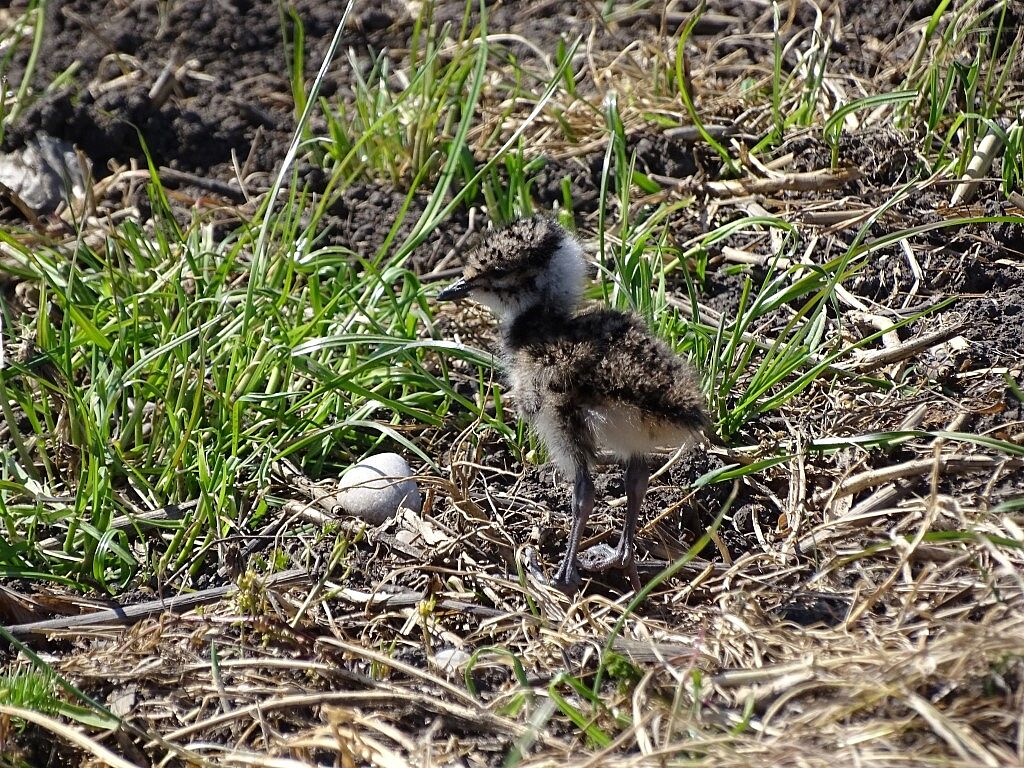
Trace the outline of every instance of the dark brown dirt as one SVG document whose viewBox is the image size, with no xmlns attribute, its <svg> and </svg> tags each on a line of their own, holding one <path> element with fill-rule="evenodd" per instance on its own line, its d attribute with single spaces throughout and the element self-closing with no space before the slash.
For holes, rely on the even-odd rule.
<svg viewBox="0 0 1024 768">
<path fill-rule="evenodd" d="M 6 143 L 15 147 L 39 131 L 74 142 L 100 170 L 110 161 L 142 160 L 141 134 L 154 162 L 181 170 L 230 178 L 232 153 L 253 172 L 273 172 L 291 138 L 295 120 L 289 82 L 294 25 L 273 0 L 180 0 L 170 3 L 121 0 L 63 0 L 47 4 L 46 32 L 33 82 L 41 91 L 59 74 L 74 67 L 74 85 L 39 97 L 9 134 Z M 351 48 L 363 64 L 385 48 L 400 58 L 414 22 L 404 4 L 391 1 L 358 11 L 342 36 L 341 51 Z M 489 25 L 543 44 L 559 39 L 568 21 L 559 3 L 545 3 L 524 16 L 516 3 L 498 3 L 490 10 Z M 301 20 L 306 41 L 305 68 L 312 77 L 341 18 L 344 4 L 313 0 L 299 0 L 287 6 Z M 188 69 L 165 104 L 154 104 L 147 94 L 169 62 L 188 63 Z M 338 56 L 319 93 L 328 99 L 350 95 L 348 63 Z M 438 25 L 461 25 L 465 4 L 461 2 L 438 2 L 433 18 Z M 16 59 L 9 78 L 17 85 L 28 55 L 24 50 Z M 622 45 L 622 34 L 610 30 L 600 43 L 607 48 Z M 536 55 L 530 47 L 512 45 L 510 52 L 519 57 Z M 592 13 L 582 5 L 577 23 L 587 21 Z M 24 0 L 15 1 L 11 9 L 24 8 Z M 640 15 L 634 25 L 650 19 Z"/>
<path fill-rule="evenodd" d="M 39 99 L 10 134 L 12 145 L 40 130 L 73 142 L 89 155 L 97 169 L 104 169 L 110 159 L 120 162 L 142 158 L 140 132 L 156 164 L 202 173 L 217 169 L 228 177 L 232 151 L 255 171 L 269 172 L 281 157 L 293 123 L 281 19 L 275 3 L 139 2 L 81 2 L 58 2 L 47 5 L 47 32 L 35 77 L 36 87 L 44 87 L 59 73 L 75 64 L 75 85 Z M 165 105 L 154 104 L 147 94 L 164 68 L 171 61 L 190 62 L 189 76 L 182 78 Z M 310 38 L 321 49 L 335 22 L 333 11 L 318 2 L 299 9 Z M 117 87 L 110 85 L 113 75 L 129 75 Z"/>
</svg>

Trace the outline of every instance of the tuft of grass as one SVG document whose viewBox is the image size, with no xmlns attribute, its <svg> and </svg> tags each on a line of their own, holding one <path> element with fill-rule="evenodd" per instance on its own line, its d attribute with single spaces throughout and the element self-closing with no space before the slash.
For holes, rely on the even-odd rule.
<svg viewBox="0 0 1024 768">
<path fill-rule="evenodd" d="M 32 667 L 22 666 L 0 675 L 0 706 L 6 709 L 5 715 L 11 712 L 36 713 L 52 716 L 61 716 L 87 727 L 101 729 L 115 727 L 119 720 L 107 709 L 83 693 L 55 672 L 53 668 L 33 652 L 14 640 L 0 626 L 0 635 L 13 642 L 34 663 Z M 78 699 L 82 704 L 75 704 L 60 695 L 61 689 L 73 700 Z M 23 728 L 25 723 L 15 716 L 14 723 L 17 728 Z"/>
<path fill-rule="evenodd" d="M 964 173 L 976 145 L 996 117 L 1017 106 L 1005 103 L 1006 85 L 1020 50 L 1021 38 L 1007 23 L 1011 4 L 1006 1 L 988 4 L 972 0 L 951 7 L 948 2 L 940 2 L 927 23 L 913 61 L 907 71 L 902 91 L 917 91 L 917 99 L 904 103 L 895 123 L 906 131 L 917 125 L 921 115 L 925 115 L 925 146 L 938 150 L 931 154 L 933 171 L 953 162 L 957 177 Z M 1013 148 L 1008 148 L 1004 165 L 1014 165 Z M 953 153 L 952 148 L 958 145 L 960 150 Z"/>
<path fill-rule="evenodd" d="M 5 519 L 12 532 L 13 551 L 0 566 L 5 577 L 26 576 L 43 564 L 53 577 L 114 589 L 124 588 L 150 555 L 130 547 L 124 533 L 107 530 L 114 516 L 181 500 L 201 498 L 201 504 L 166 534 L 170 538 L 147 566 L 158 576 L 183 568 L 198 570 L 216 541 L 260 508 L 243 509 L 244 498 L 266 484 L 274 461 L 300 455 L 312 472 L 343 463 L 387 440 L 433 463 L 410 436 L 425 427 L 437 426 L 451 406 L 476 409 L 454 386 L 438 353 L 487 367 L 489 358 L 441 341 L 422 340 L 419 331 L 431 312 L 416 277 L 398 267 L 379 268 L 340 249 L 304 246 L 295 217 L 276 216 L 273 223 L 280 244 L 269 247 L 263 271 L 249 273 L 245 255 L 255 246 L 251 232 L 242 230 L 217 243 L 197 224 L 178 234 L 171 218 L 162 220 L 155 238 L 128 222 L 98 252 L 82 244 L 71 265 L 58 248 L 27 248 L 8 238 L 19 274 L 42 283 L 41 300 L 55 308 L 36 317 L 34 355 L 0 373 L 0 393 L 13 401 L 12 431 L 30 461 L 5 469 Z M 39 540 L 58 535 L 59 548 L 40 552 Z M 133 488 L 134 504 L 119 499 L 126 484 Z"/>
<path fill-rule="evenodd" d="M 462 112 L 462 95 L 481 55 L 486 57 L 486 45 L 475 50 L 465 37 L 456 44 L 454 56 L 443 61 L 441 42 L 450 37 L 451 25 L 446 23 L 439 31 L 432 29 L 432 4 L 425 4 L 414 28 L 408 71 L 395 73 L 387 50 L 379 53 L 365 76 L 351 52 L 349 65 L 353 73 L 353 100 L 323 105 L 330 140 L 319 145 L 335 176 L 348 183 L 355 179 L 385 179 L 404 188 L 434 179 L 446 157 L 443 144 L 451 141 Z M 464 107 L 472 115 L 476 104 L 471 99 Z"/>
<path fill-rule="evenodd" d="M 60 704 L 56 696 L 56 686 L 52 674 L 41 673 L 33 669 L 20 669 L 0 675 L 0 704 L 52 714 L 59 710 Z"/>
</svg>

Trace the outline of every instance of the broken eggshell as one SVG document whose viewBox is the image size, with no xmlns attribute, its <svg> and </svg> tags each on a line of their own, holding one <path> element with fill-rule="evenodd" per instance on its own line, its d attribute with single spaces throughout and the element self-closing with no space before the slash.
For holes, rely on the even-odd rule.
<svg viewBox="0 0 1024 768">
<path fill-rule="evenodd" d="M 80 163 L 72 145 L 67 142 L 41 133 L 29 141 L 23 148 L 7 153 L 0 153 L 0 182 L 14 192 L 30 208 L 37 214 L 51 213 L 62 202 L 68 203 L 83 196 L 85 191 L 85 183 Z"/>
</svg>

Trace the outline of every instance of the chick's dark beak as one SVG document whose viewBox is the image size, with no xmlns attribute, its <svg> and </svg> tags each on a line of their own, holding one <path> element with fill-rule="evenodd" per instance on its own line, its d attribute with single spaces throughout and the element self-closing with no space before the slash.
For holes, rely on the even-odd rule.
<svg viewBox="0 0 1024 768">
<path fill-rule="evenodd" d="M 437 300 L 442 301 L 450 301 L 464 298 L 470 293 L 470 286 L 464 278 L 460 278 L 437 294 Z"/>
</svg>

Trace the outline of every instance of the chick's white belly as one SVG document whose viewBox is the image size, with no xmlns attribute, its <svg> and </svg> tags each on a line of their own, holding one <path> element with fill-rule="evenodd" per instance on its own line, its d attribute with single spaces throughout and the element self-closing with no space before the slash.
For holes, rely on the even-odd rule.
<svg viewBox="0 0 1024 768">
<path fill-rule="evenodd" d="M 609 451 L 621 459 L 643 455 L 660 450 L 671 450 L 695 444 L 698 437 L 694 430 L 644 413 L 635 407 L 617 404 L 588 409 L 587 422 L 593 434 L 597 448 Z"/>
<path fill-rule="evenodd" d="M 522 414 L 544 444 L 551 460 L 570 476 L 576 471 L 578 461 L 588 464 L 596 457 L 591 455 L 581 456 L 580 443 L 589 445 L 598 451 L 608 451 L 621 461 L 636 456 L 642 456 L 661 450 L 669 451 L 694 445 L 699 441 L 699 435 L 693 430 L 665 420 L 658 420 L 643 414 L 637 409 L 626 406 L 601 408 L 587 408 L 584 413 L 584 425 L 590 435 L 576 435 L 554 409 L 543 407 L 531 413 Z"/>
<path fill-rule="evenodd" d="M 695 430 L 649 414 L 634 406 L 618 402 L 595 404 L 576 409 L 566 394 L 551 392 L 546 377 L 522 375 L 513 366 L 510 371 L 511 395 L 521 416 L 534 430 L 547 449 L 550 459 L 571 476 L 580 462 L 589 463 L 594 460 L 593 452 L 609 452 L 621 460 L 654 452 L 692 446 L 701 439 Z"/>
</svg>

